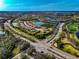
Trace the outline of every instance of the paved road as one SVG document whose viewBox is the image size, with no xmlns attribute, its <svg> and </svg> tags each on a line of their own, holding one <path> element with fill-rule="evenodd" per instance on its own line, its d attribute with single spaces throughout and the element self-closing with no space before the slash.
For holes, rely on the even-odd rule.
<svg viewBox="0 0 79 59">
<path fill-rule="evenodd" d="M 29 59 L 35 59 L 31 56 L 30 56 L 26 53 L 24 53 L 24 51 L 20 53 L 13 57 L 12 59 L 22 59 L 22 55 L 26 55 Z"/>
<path fill-rule="evenodd" d="M 59 39 L 62 32 L 62 27 L 63 27 L 65 23 L 60 23 L 59 25 L 59 29 L 57 33 L 53 39 L 48 43 L 51 43 L 49 44 L 54 43 L 54 41 Z"/>
</svg>

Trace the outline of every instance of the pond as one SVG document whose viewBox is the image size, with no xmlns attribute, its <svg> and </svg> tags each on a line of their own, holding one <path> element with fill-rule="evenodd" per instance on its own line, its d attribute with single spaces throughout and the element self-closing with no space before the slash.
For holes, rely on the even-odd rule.
<svg viewBox="0 0 79 59">
<path fill-rule="evenodd" d="M 79 32 L 76 32 L 76 35 L 79 40 Z"/>
<path fill-rule="evenodd" d="M 37 21 L 32 23 L 35 25 L 39 26 L 47 23 L 43 22 L 39 22 Z"/>
</svg>

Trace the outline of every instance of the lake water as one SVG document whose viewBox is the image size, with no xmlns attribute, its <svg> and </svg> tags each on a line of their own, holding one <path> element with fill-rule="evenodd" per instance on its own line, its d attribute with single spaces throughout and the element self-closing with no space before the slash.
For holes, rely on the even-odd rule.
<svg viewBox="0 0 79 59">
<path fill-rule="evenodd" d="M 45 22 L 34 22 L 32 23 L 38 26 L 45 24 Z"/>
<path fill-rule="evenodd" d="M 77 32 L 76 35 L 78 38 L 79 40 L 79 32 Z"/>
</svg>

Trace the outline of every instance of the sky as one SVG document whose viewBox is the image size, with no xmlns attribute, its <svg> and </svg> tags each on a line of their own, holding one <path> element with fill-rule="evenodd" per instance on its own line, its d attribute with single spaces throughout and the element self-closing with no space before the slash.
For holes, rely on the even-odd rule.
<svg viewBox="0 0 79 59">
<path fill-rule="evenodd" d="M 79 11 L 79 0 L 0 0 L 0 11 Z"/>
</svg>

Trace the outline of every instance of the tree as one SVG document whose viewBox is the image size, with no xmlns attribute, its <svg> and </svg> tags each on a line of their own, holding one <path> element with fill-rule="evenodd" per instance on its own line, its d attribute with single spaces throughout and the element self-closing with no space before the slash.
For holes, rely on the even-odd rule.
<svg viewBox="0 0 79 59">
<path fill-rule="evenodd" d="M 35 48 L 32 46 L 27 49 L 27 53 L 28 55 L 32 55 L 33 52 L 36 52 Z"/>
</svg>

